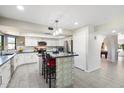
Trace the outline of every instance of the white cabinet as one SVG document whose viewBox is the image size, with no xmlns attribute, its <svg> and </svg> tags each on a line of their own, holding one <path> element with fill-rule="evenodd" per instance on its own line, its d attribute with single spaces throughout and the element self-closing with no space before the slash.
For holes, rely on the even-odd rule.
<svg viewBox="0 0 124 93">
<path fill-rule="evenodd" d="M 39 58 L 38 59 L 37 53 L 19 53 L 21 54 L 17 54 L 11 59 L 0 67 L 0 87 L 3 88 L 7 87 L 8 83 L 11 78 L 11 68 L 12 70 L 11 65 L 13 61 L 14 63 L 14 72 L 17 67 L 18 66 L 24 64 L 36 62 L 38 62 Z"/>
<path fill-rule="evenodd" d="M 25 63 L 24 57 L 24 54 L 18 54 L 16 55 L 17 59 L 16 58 L 17 63 L 16 61 L 17 65 L 16 63 L 17 67 L 19 65 L 21 65 Z"/>
<path fill-rule="evenodd" d="M 38 57 L 37 59 L 38 55 L 37 57 L 36 53 L 25 53 L 24 56 L 25 63 L 27 63 L 38 62 Z"/>
<path fill-rule="evenodd" d="M 2 79 L 2 83 L 0 87 L 5 88 L 6 88 L 11 77 L 10 68 L 10 61 L 8 61 L 8 62 L 4 64 L 1 68 L 1 73 Z"/>
<path fill-rule="evenodd" d="M 0 68 L 0 88 L 2 84 L 2 75 L 1 66 Z"/>
<path fill-rule="evenodd" d="M 30 37 L 26 37 L 25 40 L 25 46 L 37 46 L 38 44 L 38 39 L 36 38 Z"/>
<path fill-rule="evenodd" d="M 14 72 L 15 70 L 18 65 L 18 56 L 16 54 L 14 57 Z"/>
<path fill-rule="evenodd" d="M 15 58 L 15 62 L 14 63 L 16 67 L 20 65 L 29 63 L 38 62 L 38 58 L 37 53 L 19 53 L 21 54 L 17 54 Z"/>
<path fill-rule="evenodd" d="M 29 63 L 36 62 L 38 62 L 38 58 L 37 53 L 29 53 L 25 54 L 25 61 Z"/>
<path fill-rule="evenodd" d="M 47 42 L 47 46 L 58 46 L 59 44 L 58 45 L 58 40 L 56 39 L 45 38 L 33 37 L 25 37 L 25 46 L 37 46 L 39 41 L 43 41 Z"/>
</svg>

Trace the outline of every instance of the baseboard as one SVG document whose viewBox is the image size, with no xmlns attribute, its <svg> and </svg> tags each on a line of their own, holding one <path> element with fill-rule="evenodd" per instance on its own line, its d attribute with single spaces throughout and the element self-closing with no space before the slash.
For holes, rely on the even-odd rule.
<svg viewBox="0 0 124 93">
<path fill-rule="evenodd" d="M 102 67 L 98 67 L 90 70 L 84 70 L 87 72 L 92 72 L 101 68 Z"/>
<path fill-rule="evenodd" d="M 74 68 L 76 68 L 80 70 L 85 71 L 84 69 L 74 66 Z"/>
</svg>

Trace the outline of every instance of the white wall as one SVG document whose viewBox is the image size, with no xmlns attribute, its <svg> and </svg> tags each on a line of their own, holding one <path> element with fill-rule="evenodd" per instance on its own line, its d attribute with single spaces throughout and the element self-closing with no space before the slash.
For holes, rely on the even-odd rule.
<svg viewBox="0 0 124 93">
<path fill-rule="evenodd" d="M 95 27 L 95 29 L 96 33 L 103 34 L 106 38 L 107 36 L 108 49 L 109 47 L 108 52 L 108 60 L 112 62 L 117 62 L 118 56 L 117 49 L 118 51 L 118 44 L 117 33 L 112 33 L 113 30 L 116 30 L 118 32 L 123 32 L 124 26 L 124 20 L 120 18 L 118 19 L 116 19 L 104 24 L 99 25 Z"/>
<path fill-rule="evenodd" d="M 119 34 L 118 37 L 118 44 L 124 44 L 124 34 Z"/>
<path fill-rule="evenodd" d="M 100 35 L 94 32 L 94 27 L 90 25 L 83 27 L 77 30 L 73 33 L 74 49 L 74 53 L 75 51 L 78 55 L 79 53 L 79 56 L 74 58 L 74 65 L 79 68 L 88 72 L 94 71 L 95 70 L 101 67 L 100 66 L 101 58 L 100 60 L 101 45 L 104 38 L 104 36 L 102 35 Z"/>
<path fill-rule="evenodd" d="M 88 26 L 84 27 L 75 31 L 74 30 L 73 37 L 73 51 L 79 55 L 80 56 L 74 57 L 74 63 L 75 67 L 77 67 L 83 70 L 86 70 L 87 66 L 86 68 L 87 65 L 86 64 L 87 48 L 88 36 Z"/>
<path fill-rule="evenodd" d="M 87 49 L 88 47 L 87 51 L 88 49 L 87 57 L 87 72 L 90 72 L 100 68 L 101 60 L 100 56 L 101 50 L 101 46 L 103 39 L 104 36 L 102 35 L 100 35 L 94 32 L 94 26 L 91 26 L 90 24 L 89 28 L 88 32 L 89 30 L 88 44 L 88 45 Z"/>
<path fill-rule="evenodd" d="M 116 35 L 112 35 L 110 36 L 106 36 L 104 40 L 105 44 L 106 43 L 108 50 L 108 55 L 107 60 L 113 62 L 117 62 L 118 58 L 118 52 L 117 54 L 118 48 L 118 36 Z"/>
</svg>

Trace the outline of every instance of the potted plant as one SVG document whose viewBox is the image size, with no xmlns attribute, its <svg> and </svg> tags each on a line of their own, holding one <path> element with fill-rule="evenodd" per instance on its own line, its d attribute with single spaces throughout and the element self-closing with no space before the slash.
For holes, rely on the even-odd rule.
<svg viewBox="0 0 124 93">
<path fill-rule="evenodd" d="M 124 52 L 124 44 L 122 44 L 121 47 Z"/>
</svg>

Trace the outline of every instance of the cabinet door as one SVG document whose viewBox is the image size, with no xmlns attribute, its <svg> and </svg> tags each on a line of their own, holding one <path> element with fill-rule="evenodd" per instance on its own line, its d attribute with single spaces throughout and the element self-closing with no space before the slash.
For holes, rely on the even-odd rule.
<svg viewBox="0 0 124 93">
<path fill-rule="evenodd" d="M 32 53 L 26 53 L 24 54 L 25 56 L 25 63 L 32 63 L 33 62 L 32 57 Z"/>
<path fill-rule="evenodd" d="M 25 46 L 37 46 L 38 39 L 37 38 L 27 37 L 25 39 Z"/>
<path fill-rule="evenodd" d="M 38 53 L 32 53 L 32 58 L 33 62 L 38 62 L 39 58 L 37 54 Z"/>
<path fill-rule="evenodd" d="M 2 75 L 1 66 L 0 68 L 0 88 L 2 84 Z"/>
<path fill-rule="evenodd" d="M 17 54 L 17 64 L 20 65 L 25 64 L 24 55 L 25 54 Z"/>
<path fill-rule="evenodd" d="M 10 61 L 8 62 L 2 66 L 1 72 L 3 73 L 1 73 L 2 77 L 2 83 L 1 87 L 5 88 L 5 86 L 6 88 L 11 77 L 10 72 Z"/>
<path fill-rule="evenodd" d="M 17 59 L 18 61 L 17 56 L 18 55 L 14 56 L 14 72 L 15 70 L 18 65 L 18 63 Z"/>
<path fill-rule="evenodd" d="M 39 61 L 38 60 L 38 58 L 37 53 L 28 53 L 24 54 L 25 56 L 25 62 L 27 63 L 31 63 Z"/>
</svg>

